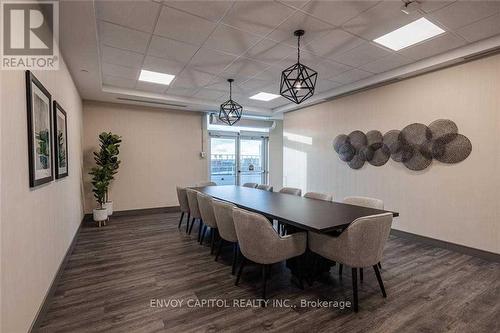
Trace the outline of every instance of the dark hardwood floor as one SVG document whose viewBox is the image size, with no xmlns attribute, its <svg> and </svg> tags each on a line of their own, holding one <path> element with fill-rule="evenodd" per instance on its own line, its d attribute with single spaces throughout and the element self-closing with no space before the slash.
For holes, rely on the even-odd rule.
<svg viewBox="0 0 500 333">
<path fill-rule="evenodd" d="M 290 282 L 290 274 L 283 264 L 272 267 L 271 278 L 267 290 L 270 299 L 288 300 L 291 307 L 255 307 L 239 308 L 231 306 L 225 308 L 211 307 L 191 308 L 186 305 L 187 300 L 220 299 L 232 304 L 233 300 L 258 298 L 260 294 L 260 269 L 256 266 L 247 266 L 239 286 L 234 286 L 234 278 L 231 274 L 231 247 L 227 248 L 216 263 L 208 246 L 200 246 L 196 241 L 195 227 L 191 236 L 177 230 L 178 213 L 115 217 L 103 228 L 84 227 L 78 236 L 76 245 L 61 279 L 39 332 L 259 332 L 263 331 L 284 332 L 500 332 L 500 264 L 491 262 L 395 237 L 391 237 L 387 245 L 381 271 L 389 298 L 382 298 L 374 272 L 365 268 L 364 281 L 359 287 L 360 311 L 356 314 L 349 309 L 301 307 L 301 300 L 351 301 L 351 282 L 350 269 L 344 268 L 343 278 L 338 277 L 338 267 L 333 267 L 330 273 L 302 291 Z M 164 307 L 151 307 L 151 300 L 183 299 L 185 304 L 180 308 Z"/>
</svg>

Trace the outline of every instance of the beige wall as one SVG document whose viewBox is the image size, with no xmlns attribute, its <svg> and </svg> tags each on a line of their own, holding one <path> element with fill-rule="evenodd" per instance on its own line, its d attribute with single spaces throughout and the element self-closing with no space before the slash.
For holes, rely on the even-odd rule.
<svg viewBox="0 0 500 333">
<path fill-rule="evenodd" d="M 394 221 L 393 228 L 493 252 L 500 253 L 500 207 L 499 203 L 500 165 L 500 55 L 498 55 L 439 71 L 286 114 L 284 120 L 284 185 L 297 186 L 305 190 L 333 192 L 337 201 L 348 195 L 360 195 L 376 197 L 384 200 L 386 208 L 398 211 L 401 216 Z M 393 129 L 400 129 L 413 122 L 429 123 L 440 118 L 450 119 L 456 122 L 460 132 L 471 140 L 473 147 L 471 155 L 460 164 L 448 165 L 435 161 L 428 169 L 418 172 L 408 170 L 401 164 L 391 160 L 382 167 L 366 165 L 360 170 L 351 169 L 339 159 L 332 146 L 332 140 L 337 135 L 359 129 L 365 132 L 374 129 L 384 132 Z"/>
<path fill-rule="evenodd" d="M 208 175 L 207 160 L 200 158 L 202 134 L 202 118 L 200 114 L 195 112 L 178 111 L 85 101 L 84 106 L 84 161 L 85 211 L 90 213 L 95 204 L 90 187 L 88 171 L 94 164 L 92 152 L 98 149 L 98 134 L 103 131 L 110 131 L 122 136 L 122 143 L 120 153 L 121 165 L 111 188 L 110 197 L 114 202 L 114 210 L 125 210 L 172 206 L 178 206 L 175 185 L 191 185 L 207 179 Z"/>
<path fill-rule="evenodd" d="M 275 120 L 275 127 L 270 131 L 269 136 L 269 184 L 273 186 L 274 190 L 277 191 L 283 187 L 283 120 Z"/>
<path fill-rule="evenodd" d="M 68 113 L 68 122 L 69 177 L 30 189 L 28 173 L 27 122 L 25 78 L 25 71 L 1 71 L 1 149 L 1 267 L 1 304 L 2 314 L 1 331 L 12 333 L 27 332 L 34 319 L 63 258 L 83 217 L 81 182 L 82 156 L 82 114 L 81 100 L 65 64 L 61 61 L 59 71 L 34 71 L 36 76 Z"/>
</svg>

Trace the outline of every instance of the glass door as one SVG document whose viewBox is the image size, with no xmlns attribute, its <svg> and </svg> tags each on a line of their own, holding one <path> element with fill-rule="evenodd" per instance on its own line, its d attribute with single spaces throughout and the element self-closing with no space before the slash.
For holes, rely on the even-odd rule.
<svg viewBox="0 0 500 333">
<path fill-rule="evenodd" d="M 214 182 L 218 185 L 237 185 L 237 164 L 236 166 L 237 160 L 236 158 L 237 154 L 237 137 L 210 137 L 210 180 Z"/>
<path fill-rule="evenodd" d="M 266 177 L 266 139 L 262 138 L 240 137 L 239 140 L 239 151 L 238 168 L 239 180 L 238 184 L 241 185 L 248 182 L 260 184 L 267 184 Z"/>
</svg>

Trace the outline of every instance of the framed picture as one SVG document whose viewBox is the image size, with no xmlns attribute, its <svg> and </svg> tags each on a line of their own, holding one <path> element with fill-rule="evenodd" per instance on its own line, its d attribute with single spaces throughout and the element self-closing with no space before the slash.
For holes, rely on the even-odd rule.
<svg viewBox="0 0 500 333">
<path fill-rule="evenodd" d="M 53 106 L 54 132 L 54 154 L 55 158 L 54 160 L 55 178 L 58 179 L 68 176 L 68 152 L 67 129 L 67 115 L 64 109 L 54 99 Z"/>
<path fill-rule="evenodd" d="M 34 187 L 49 182 L 53 180 L 53 166 L 52 143 L 53 137 L 52 133 L 51 108 L 51 95 L 36 77 L 30 71 L 26 71 L 27 112 L 28 134 L 29 170 L 29 175 L 30 187 Z"/>
</svg>

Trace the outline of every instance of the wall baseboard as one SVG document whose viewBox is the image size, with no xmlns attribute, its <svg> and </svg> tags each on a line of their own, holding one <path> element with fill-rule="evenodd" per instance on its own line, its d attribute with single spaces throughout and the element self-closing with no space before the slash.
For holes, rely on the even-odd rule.
<svg viewBox="0 0 500 333">
<path fill-rule="evenodd" d="M 130 216 L 143 215 L 152 214 L 171 213 L 180 212 L 180 206 L 167 206 L 165 207 L 148 208 L 142 209 L 138 209 L 119 211 L 114 211 L 112 216 Z M 93 222 L 92 214 L 85 214 L 84 219 L 85 223 L 89 222 Z"/>
<path fill-rule="evenodd" d="M 48 311 L 51 302 L 56 290 L 58 284 L 66 267 L 70 257 L 75 247 L 77 239 L 83 224 L 85 220 L 85 215 L 80 223 L 66 252 L 53 279 L 51 284 L 46 294 L 35 318 L 33 321 L 29 331 L 31 333 L 38 332 L 40 326 Z"/>
<path fill-rule="evenodd" d="M 412 240 L 448 250 L 465 254 L 471 256 L 478 257 L 485 260 L 495 262 L 500 262 L 500 254 L 495 253 L 473 248 L 432 238 L 415 234 L 408 232 L 399 230 L 391 229 L 391 235 Z"/>
</svg>

